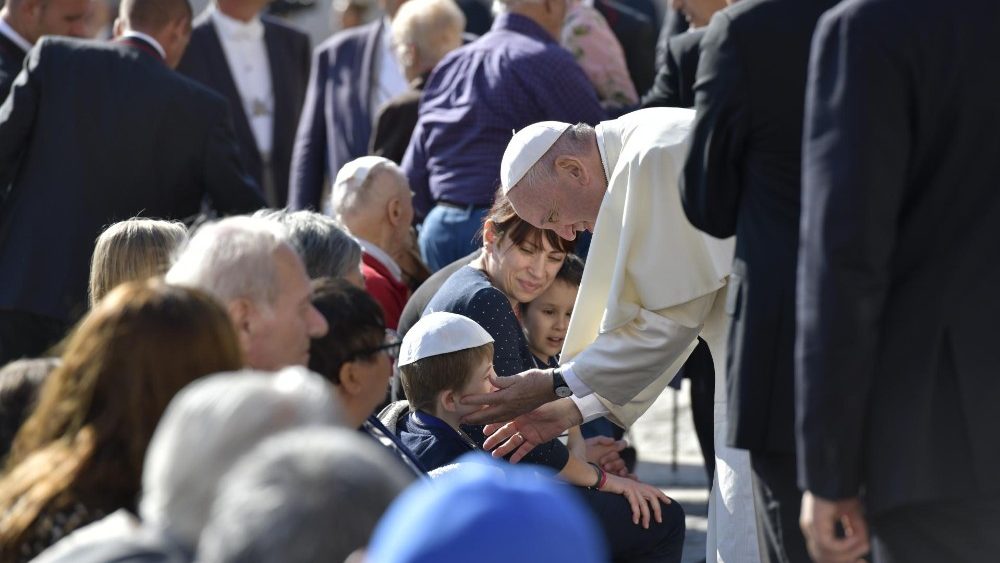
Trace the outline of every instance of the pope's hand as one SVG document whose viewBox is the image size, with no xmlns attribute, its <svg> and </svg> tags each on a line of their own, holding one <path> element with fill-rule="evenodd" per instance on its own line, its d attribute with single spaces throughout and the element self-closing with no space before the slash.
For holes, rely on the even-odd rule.
<svg viewBox="0 0 1000 563">
<path fill-rule="evenodd" d="M 551 370 L 532 369 L 509 377 L 491 377 L 492 384 L 499 390 L 490 393 L 467 395 L 460 400 L 465 405 L 490 405 L 464 417 L 462 423 L 475 425 L 506 422 L 531 411 L 556 398 L 553 389 Z"/>
<path fill-rule="evenodd" d="M 509 462 L 517 463 L 536 446 L 556 438 L 569 428 L 578 425 L 582 422 L 582 415 L 572 400 L 565 398 L 546 404 L 527 414 L 518 417 L 511 422 L 504 424 L 492 424 L 485 427 L 484 432 L 487 437 L 483 446 L 484 450 L 491 451 L 494 457 L 502 457 L 514 452 Z"/>
<path fill-rule="evenodd" d="M 869 543 L 867 527 L 860 499 L 854 498 L 833 501 L 814 496 L 811 492 L 807 491 L 802 497 L 800 523 L 810 554 L 817 563 L 853 563 L 861 561 L 862 556 L 869 552 Z M 843 528 L 843 536 L 839 537 L 837 530 L 838 523 Z"/>
</svg>

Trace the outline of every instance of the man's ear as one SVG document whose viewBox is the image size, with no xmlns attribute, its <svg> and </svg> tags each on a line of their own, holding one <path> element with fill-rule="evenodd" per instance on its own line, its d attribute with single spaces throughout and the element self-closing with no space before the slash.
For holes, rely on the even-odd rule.
<svg viewBox="0 0 1000 563">
<path fill-rule="evenodd" d="M 439 392 L 437 400 L 439 405 L 447 412 L 455 412 L 458 404 L 458 398 L 453 390 L 445 390 L 440 392 Z"/>
<path fill-rule="evenodd" d="M 587 171 L 578 158 L 570 156 L 561 156 L 556 159 L 555 164 L 556 168 L 562 171 L 576 181 L 581 183 L 585 183 L 587 176 Z"/>
<path fill-rule="evenodd" d="M 112 34 L 115 39 L 119 38 L 125 33 L 123 20 L 120 18 L 115 18 L 113 25 L 113 29 Z"/>
<path fill-rule="evenodd" d="M 350 361 L 342 364 L 339 374 L 340 386 L 343 392 L 350 396 L 356 396 L 360 394 L 363 387 L 363 383 L 361 379 L 362 375 L 359 370 L 355 369 L 357 362 Z"/>
<path fill-rule="evenodd" d="M 229 302 L 226 307 L 237 333 L 242 349 L 245 351 L 249 350 L 255 322 L 256 310 L 251 301 L 241 298 Z"/>
<path fill-rule="evenodd" d="M 389 199 L 387 206 L 387 212 L 389 223 L 394 226 L 398 225 L 403 216 L 402 209 L 402 203 L 400 199 L 395 197 Z"/>
</svg>

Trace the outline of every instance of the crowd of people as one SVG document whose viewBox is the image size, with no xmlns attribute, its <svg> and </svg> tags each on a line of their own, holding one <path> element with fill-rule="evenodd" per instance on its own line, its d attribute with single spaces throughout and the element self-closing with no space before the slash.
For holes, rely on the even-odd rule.
<svg viewBox="0 0 1000 563">
<path fill-rule="evenodd" d="M 685 555 L 685 508 L 635 475 L 636 453 L 622 436 L 668 387 L 690 379 L 692 415 L 711 485 L 704 561 L 745 563 L 990 561 L 1000 550 L 1000 491 L 992 476 L 1000 451 L 993 436 L 998 302 L 992 295 L 1000 246 L 1000 107 L 1000 5 L 988 0 L 960 0 L 946 11 L 927 0 L 619 0 L 495 0 L 490 14 L 479 0 L 393 0 L 336 2 L 344 28 L 316 47 L 267 0 L 214 0 L 198 15 L 187 0 L 120 0 L 109 40 L 93 40 L 96 0 L 5 0 L 0 12 L 0 563 L 155 562 L 680 562 Z"/>
</svg>

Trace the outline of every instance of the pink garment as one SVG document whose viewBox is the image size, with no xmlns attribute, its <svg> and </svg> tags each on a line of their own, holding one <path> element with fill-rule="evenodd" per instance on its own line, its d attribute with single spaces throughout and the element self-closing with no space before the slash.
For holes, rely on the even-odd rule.
<svg viewBox="0 0 1000 563">
<path fill-rule="evenodd" d="M 572 54 L 596 90 L 600 100 L 620 106 L 636 104 L 639 100 L 637 92 L 628 72 L 623 49 L 603 16 L 593 7 L 578 2 L 570 8 L 563 25 L 560 44 Z"/>
</svg>

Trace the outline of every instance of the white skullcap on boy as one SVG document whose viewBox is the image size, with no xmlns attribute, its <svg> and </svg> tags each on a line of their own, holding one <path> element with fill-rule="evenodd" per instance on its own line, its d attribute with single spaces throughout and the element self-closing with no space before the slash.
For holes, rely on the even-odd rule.
<svg viewBox="0 0 1000 563">
<path fill-rule="evenodd" d="M 487 331 L 474 321 L 464 316 L 447 312 L 435 312 L 423 316 L 405 335 L 401 344 L 398 366 L 405 366 L 427 357 L 445 354 L 481 346 L 494 341 Z"/>
<path fill-rule="evenodd" d="M 559 138 L 571 125 L 567 123 L 552 121 L 543 121 L 528 126 L 517 132 L 510 140 L 505 150 L 501 163 L 500 177 L 503 193 L 507 194 L 555 143 Z"/>
</svg>

